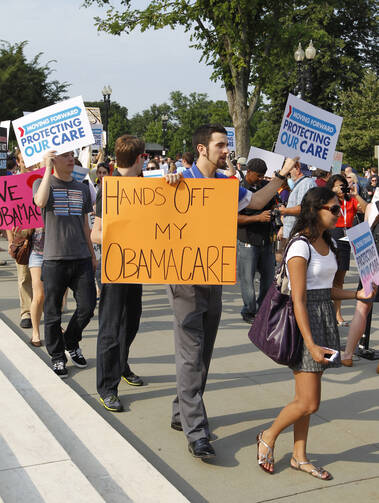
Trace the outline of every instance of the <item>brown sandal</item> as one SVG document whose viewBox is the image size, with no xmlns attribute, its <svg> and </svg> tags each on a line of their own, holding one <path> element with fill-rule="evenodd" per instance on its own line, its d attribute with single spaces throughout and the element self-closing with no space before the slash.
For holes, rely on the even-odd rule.
<svg viewBox="0 0 379 503">
<path fill-rule="evenodd" d="M 263 466 L 264 464 L 268 463 L 274 466 L 274 462 L 273 451 L 271 447 L 262 439 L 263 432 L 260 432 L 257 436 L 256 438 L 257 442 L 257 458 L 258 464 L 262 470 L 263 470 L 267 473 L 272 474 L 275 472 L 269 470 Z M 268 452 L 265 454 L 259 454 L 259 445 L 262 444 L 267 448 Z"/>
<path fill-rule="evenodd" d="M 33 341 L 31 338 L 30 340 L 30 344 L 35 347 L 40 347 L 42 346 L 42 342 L 40 341 Z"/>
<path fill-rule="evenodd" d="M 307 473 L 314 477 L 318 478 L 322 480 L 330 480 L 333 478 L 332 476 L 328 471 L 321 467 L 316 467 L 313 469 L 309 471 L 305 470 L 301 467 L 305 465 L 312 464 L 310 461 L 298 462 L 292 455 L 292 459 L 296 464 L 296 466 L 293 466 L 291 462 L 290 464 L 291 468 L 295 470 L 301 471 L 305 473 Z M 327 476 L 323 478 L 323 474 L 327 474 Z"/>
</svg>

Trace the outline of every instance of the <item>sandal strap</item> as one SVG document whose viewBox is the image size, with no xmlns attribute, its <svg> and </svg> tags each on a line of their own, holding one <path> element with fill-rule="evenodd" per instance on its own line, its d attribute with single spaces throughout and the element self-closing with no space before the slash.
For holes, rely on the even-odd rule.
<svg viewBox="0 0 379 503">
<path fill-rule="evenodd" d="M 310 461 L 306 461 L 300 462 L 295 458 L 292 456 L 293 461 L 296 463 L 298 469 L 305 472 L 310 474 L 317 478 L 324 479 L 323 474 L 326 473 L 328 478 L 330 475 L 330 473 L 322 467 L 318 467 L 316 466 L 311 470 L 309 472 L 305 470 L 302 470 L 300 467 L 305 465 L 312 464 Z"/>
<path fill-rule="evenodd" d="M 322 477 L 323 473 L 327 473 L 329 476 L 329 472 L 322 467 L 316 467 L 315 465 L 315 468 L 311 470 L 312 475 L 313 475 L 318 478 L 322 478 L 320 479 L 324 478 Z"/>
<path fill-rule="evenodd" d="M 259 439 L 259 443 L 261 443 L 266 447 L 268 451 L 267 455 L 270 455 L 273 459 L 273 453 L 272 449 L 262 438 L 261 436 Z"/>
<path fill-rule="evenodd" d="M 258 464 L 263 464 L 267 463 L 272 464 L 274 463 L 274 460 L 272 448 L 262 439 L 262 434 L 259 435 L 258 441 L 259 445 L 261 442 L 265 448 L 266 447 L 268 451 L 266 454 L 259 454 L 259 457 Z"/>
<path fill-rule="evenodd" d="M 311 464 L 311 463 L 308 459 L 307 461 L 299 462 L 296 458 L 295 459 L 293 455 L 292 458 L 293 460 L 296 464 L 298 469 L 301 466 L 308 465 L 306 464 Z"/>
<path fill-rule="evenodd" d="M 268 456 L 268 454 L 260 454 L 259 457 L 258 464 L 266 464 L 264 463 L 274 464 L 274 460 L 273 458 Z"/>
</svg>

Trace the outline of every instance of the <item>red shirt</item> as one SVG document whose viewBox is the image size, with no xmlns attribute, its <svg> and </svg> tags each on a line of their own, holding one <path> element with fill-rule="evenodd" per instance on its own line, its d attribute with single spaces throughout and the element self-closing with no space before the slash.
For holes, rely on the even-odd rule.
<svg viewBox="0 0 379 503">
<path fill-rule="evenodd" d="M 314 181 L 316 182 L 317 186 L 322 187 L 326 186 L 327 182 L 323 179 L 321 178 L 319 178 Z"/>
<path fill-rule="evenodd" d="M 347 201 L 344 200 L 341 204 L 342 215 L 338 218 L 337 222 L 336 227 L 340 228 L 344 228 L 344 227 L 348 228 L 352 227 L 354 218 L 357 212 L 358 206 L 358 200 L 354 197 L 349 197 L 351 198 Z M 344 216 L 345 212 L 346 217 Z M 345 218 L 346 218 L 346 223 L 345 222 Z"/>
</svg>

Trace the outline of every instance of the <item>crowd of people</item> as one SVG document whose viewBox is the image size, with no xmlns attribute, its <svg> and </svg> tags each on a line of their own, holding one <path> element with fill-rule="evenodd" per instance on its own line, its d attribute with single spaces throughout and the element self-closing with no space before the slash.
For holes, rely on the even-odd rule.
<svg viewBox="0 0 379 503">
<path fill-rule="evenodd" d="M 193 149 L 197 158 L 191 153 L 178 154 L 175 159 L 146 157 L 144 141 L 130 135 L 123 135 L 115 142 L 115 160 L 99 158 L 90 176 L 96 191 L 94 198 L 89 183 L 78 182 L 72 176 L 76 160 L 73 151 L 58 155 L 52 151 L 46 154 L 40 166 L 46 168 L 43 176 L 33 183 L 34 202 L 42 211 L 44 227 L 32 230 L 15 229 L 7 232 L 9 244 L 19 235 L 28 235 L 32 241 L 29 265 L 17 266 L 22 328 L 32 328 L 31 345 L 41 346 L 40 321 L 44 313 L 44 341 L 52 362 L 53 371 L 61 378 L 67 377 L 67 354 L 75 366 L 83 368 L 88 364 L 80 347 L 83 332 L 93 315 L 99 297 L 99 325 L 97 343 L 97 389 L 102 405 L 110 412 L 122 412 L 123 405 L 118 395 L 118 387 L 122 378 L 131 386 L 143 386 L 143 379 L 132 371 L 128 362 L 130 348 L 138 332 L 142 311 L 142 284 L 102 284 L 100 276 L 102 227 L 102 180 L 104 176 L 142 177 L 145 170 L 163 169 L 169 186 L 175 186 L 181 178 L 237 178 L 239 182 L 238 200 L 237 263 L 242 299 L 241 319 L 251 325 L 273 280 L 276 264 L 285 259 L 296 319 L 303 341 L 302 359 L 292 369 L 295 381 L 295 398 L 281 412 L 272 425 L 257 435 L 257 460 L 260 467 L 270 474 L 274 472 L 274 445 L 281 431 L 289 425 L 294 425 L 294 442 L 291 467 L 328 481 L 332 475 L 324 469 L 316 467 L 307 460 L 306 447 L 310 417 L 320 404 L 322 374 L 328 368 L 353 365 L 353 354 L 365 328 L 365 322 L 375 300 L 379 300 L 375 284 L 370 296 L 366 296 L 361 286 L 354 290 L 343 290 L 344 279 L 350 263 L 350 245 L 344 238 L 347 230 L 367 216 L 373 205 L 378 206 L 377 169 L 366 173 L 365 184 L 350 167 L 335 175 L 310 168 L 296 159 L 286 159 L 281 169 L 266 179 L 267 165 L 262 159 L 230 158 L 226 131 L 221 125 L 204 125 L 193 133 Z M 171 428 L 185 433 L 190 454 L 202 459 L 215 457 L 203 396 L 222 309 L 222 287 L 218 285 L 186 285 L 167 286 L 168 299 L 173 313 L 177 393 L 172 406 Z M 356 310 L 350 326 L 345 352 L 341 353 L 338 328 L 350 324 L 342 317 L 341 300 L 356 299 Z M 62 331 L 61 318 L 67 289 L 73 290 L 76 308 L 66 328 Z M 379 248 L 379 217 L 375 218 L 372 229 L 376 244 Z M 15 169 L 26 172 L 21 153 L 17 153 Z M 255 291 L 255 275 L 260 274 L 258 296 Z M 338 355 L 331 363 L 326 356 L 337 351 Z M 237 197 L 231 185 L 230 197 Z"/>
</svg>

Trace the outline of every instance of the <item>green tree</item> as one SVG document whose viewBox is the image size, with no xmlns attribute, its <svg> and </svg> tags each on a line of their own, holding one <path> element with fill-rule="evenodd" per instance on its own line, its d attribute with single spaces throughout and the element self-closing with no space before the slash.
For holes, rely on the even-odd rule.
<svg viewBox="0 0 379 503">
<path fill-rule="evenodd" d="M 191 93 L 187 96 L 179 91 L 173 91 L 170 95 L 169 104 L 165 103 L 161 105 L 154 104 L 147 110 L 133 116 L 130 121 L 130 127 L 132 133 L 142 137 L 148 142 L 163 143 L 162 115 L 165 114 L 168 118 L 167 131 L 165 141 L 165 146 L 168 147 L 168 152 L 170 156 L 174 156 L 175 154 L 184 150 L 192 150 L 192 132 L 200 125 L 206 123 L 220 123 L 226 126 L 233 125 L 229 114 L 227 103 L 222 101 L 210 101 L 205 93 Z"/>
<path fill-rule="evenodd" d="M 85 0 L 86 6 L 96 3 L 107 8 L 105 19 L 95 18 L 98 29 L 114 34 L 128 33 L 137 28 L 144 31 L 150 28 L 158 29 L 168 26 L 173 28 L 180 26 L 190 33 L 192 45 L 201 52 L 201 59 L 213 68 L 212 78 L 221 80 L 226 90 L 229 112 L 236 130 L 237 153 L 246 155 L 249 147 L 249 122 L 257 108 L 262 91 L 272 100 L 275 92 L 283 92 L 283 101 L 293 86 L 288 68 L 293 68 L 293 61 L 286 66 L 301 35 L 322 42 L 329 40 L 328 33 L 334 33 L 334 37 L 340 37 L 335 44 L 338 48 L 338 54 L 334 57 L 323 54 L 341 69 L 347 66 L 344 57 L 352 47 L 357 65 L 363 64 L 363 60 L 378 61 L 374 54 L 369 55 L 368 49 L 375 34 L 376 0 L 331 0 L 327 1 L 313 0 L 287 0 L 283 1 L 271 0 L 152 0 L 145 9 L 132 8 L 132 0 L 121 1 L 122 11 L 109 5 L 109 0 Z M 327 60 L 314 91 L 321 88 L 325 95 L 333 95 L 339 86 L 330 84 L 330 79 L 334 80 L 333 72 L 337 70 L 333 64 L 326 73 Z M 275 77 L 280 77 L 280 89 L 270 89 Z M 350 72 L 346 70 L 346 80 L 350 79 Z M 335 17 L 330 13 L 339 13 Z"/>
<path fill-rule="evenodd" d="M 356 90 L 352 90 L 341 93 L 341 104 L 339 111 L 344 118 L 342 126 L 337 149 L 344 153 L 344 161 L 352 164 L 355 168 L 360 169 L 372 167 L 373 162 L 374 146 L 379 144 L 379 87 L 377 75 L 371 71 L 367 71 L 360 86 Z"/>
<path fill-rule="evenodd" d="M 122 106 L 115 101 L 111 101 L 110 105 L 108 121 L 108 127 L 109 137 L 108 141 L 109 151 L 112 152 L 114 151 L 114 145 L 117 138 L 122 135 L 126 133 L 130 133 L 130 122 L 128 119 L 128 111 L 126 107 Z M 101 114 L 103 126 L 104 128 L 105 122 L 105 106 L 104 101 L 95 101 L 93 102 L 85 102 L 85 106 L 92 107 L 99 107 Z"/>
<path fill-rule="evenodd" d="M 280 51 L 272 51 L 270 56 L 271 64 L 271 78 L 267 79 L 264 91 L 266 98 L 262 120 L 254 137 L 254 145 L 264 148 L 271 148 L 277 137 L 287 97 L 289 92 L 296 94 L 299 92 L 299 76 L 294 59 L 294 39 L 285 35 L 292 32 L 287 29 L 288 24 L 297 28 L 295 40 L 302 43 L 304 49 L 312 38 L 317 53 L 313 63 L 305 66 L 308 79 L 311 85 L 305 88 L 305 100 L 317 106 L 336 113 L 341 103 L 341 93 L 360 86 L 366 67 L 378 71 L 378 45 L 373 43 L 377 29 L 377 20 L 373 0 L 310 2 L 302 9 L 295 10 L 282 19 L 283 26 L 282 47 Z"/>
<path fill-rule="evenodd" d="M 53 61 L 49 61 L 46 65 L 41 65 L 40 60 L 42 53 L 37 54 L 35 57 L 28 61 L 24 53 L 24 49 L 28 42 L 24 41 L 13 45 L 5 41 L 0 41 L 0 120 L 14 120 L 22 116 L 24 111 L 35 111 L 39 109 L 53 104 L 65 98 L 69 83 L 60 83 L 56 80 L 49 81 L 49 77 L 53 71 L 52 66 Z"/>
<path fill-rule="evenodd" d="M 170 120 L 171 108 L 167 103 L 164 103 L 160 105 L 153 104 L 150 108 L 145 110 L 140 113 L 135 114 L 130 120 L 130 125 L 131 133 L 139 137 L 146 138 L 146 132 L 148 128 L 150 123 L 155 122 L 160 123 L 162 115 L 168 115 Z M 162 143 L 162 138 L 158 139 L 158 132 L 157 134 L 157 138 L 153 140 L 147 140 Z"/>
</svg>

